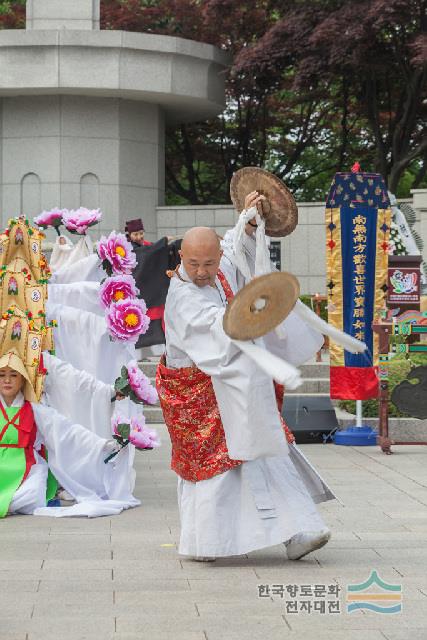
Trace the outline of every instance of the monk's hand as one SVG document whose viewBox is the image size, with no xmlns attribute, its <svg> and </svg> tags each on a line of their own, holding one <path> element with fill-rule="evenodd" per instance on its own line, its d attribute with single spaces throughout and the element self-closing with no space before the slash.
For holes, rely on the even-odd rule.
<svg viewBox="0 0 427 640">
<path fill-rule="evenodd" d="M 266 200 L 265 196 L 261 195 L 256 191 L 254 191 L 250 193 L 245 197 L 245 210 L 248 210 L 253 207 L 256 207 L 257 204 L 263 200 Z"/>
<path fill-rule="evenodd" d="M 245 201 L 245 210 L 248 210 L 253 207 L 256 207 L 259 202 L 266 199 L 265 196 L 259 194 L 257 191 L 253 191 L 246 196 Z M 247 235 L 253 235 L 257 226 L 256 219 L 255 217 L 248 221 L 245 227 L 245 231 Z"/>
</svg>

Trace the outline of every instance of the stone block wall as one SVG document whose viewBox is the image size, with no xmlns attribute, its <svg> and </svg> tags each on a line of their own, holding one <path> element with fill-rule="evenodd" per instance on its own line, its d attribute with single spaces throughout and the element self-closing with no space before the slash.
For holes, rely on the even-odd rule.
<svg viewBox="0 0 427 640">
<path fill-rule="evenodd" d="M 294 233 L 289 237 L 281 240 L 282 265 L 283 270 L 292 272 L 300 281 L 302 293 L 319 292 L 323 293 L 325 289 L 325 242 L 324 219 L 324 204 L 316 203 L 302 203 L 298 204 L 299 214 L 299 223 Z M 167 207 L 157 207 L 158 238 L 167 235 L 182 237 L 186 230 L 194 226 L 208 226 L 214 228 L 221 237 L 236 223 L 238 216 L 231 205 L 217 206 Z"/>
<path fill-rule="evenodd" d="M 299 279 L 302 294 L 326 293 L 326 252 L 325 207 L 323 202 L 302 203 L 298 203 L 299 221 L 297 228 L 291 236 L 281 239 L 282 269 L 292 273 Z M 167 235 L 182 237 L 186 230 L 194 226 L 208 226 L 214 228 L 220 236 L 235 224 L 238 216 L 231 205 L 219 206 L 157 207 L 158 238 Z M 417 221 L 415 227 L 424 242 L 424 260 L 427 255 L 427 189 L 413 190 L 411 200 L 406 200 L 417 210 Z"/>
</svg>

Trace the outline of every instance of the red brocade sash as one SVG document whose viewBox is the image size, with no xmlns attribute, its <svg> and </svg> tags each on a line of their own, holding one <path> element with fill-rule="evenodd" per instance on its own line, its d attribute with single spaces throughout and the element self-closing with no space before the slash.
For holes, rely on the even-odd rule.
<svg viewBox="0 0 427 640">
<path fill-rule="evenodd" d="M 240 465 L 242 461 L 233 460 L 229 458 L 222 424 L 211 378 L 196 367 L 174 369 L 166 367 L 162 358 L 157 370 L 156 385 L 164 418 L 172 443 L 172 456 L 171 467 L 181 478 L 193 482 L 205 480 Z"/>
<path fill-rule="evenodd" d="M 194 482 L 202 481 L 223 473 L 243 463 L 243 461 L 229 459 L 224 431 L 212 383 L 211 378 L 195 366 L 176 369 L 166 367 L 164 355 L 157 368 L 156 386 L 164 418 L 172 442 L 172 456 L 171 467 L 182 479 Z M 228 303 L 234 298 L 233 292 L 223 273 L 219 271 L 218 276 Z M 282 408 L 284 387 L 275 383 L 276 396 L 279 412 Z M 293 436 L 281 417 L 282 427 L 289 443 L 295 441 Z"/>
</svg>

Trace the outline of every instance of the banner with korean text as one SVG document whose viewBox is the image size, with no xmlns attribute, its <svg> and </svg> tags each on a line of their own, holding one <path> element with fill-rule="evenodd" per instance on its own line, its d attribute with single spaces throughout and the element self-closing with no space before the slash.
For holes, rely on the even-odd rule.
<svg viewBox="0 0 427 640">
<path fill-rule="evenodd" d="M 386 185 L 379 174 L 357 172 L 353 173 L 337 173 L 331 186 L 326 205 L 328 319 L 331 324 L 367 344 L 368 350 L 363 354 L 351 354 L 335 343 L 330 343 L 330 398 L 362 400 L 378 397 L 378 350 L 377 337 L 372 330 L 372 322 L 385 307 L 387 288 L 388 245 L 391 214 Z"/>
</svg>

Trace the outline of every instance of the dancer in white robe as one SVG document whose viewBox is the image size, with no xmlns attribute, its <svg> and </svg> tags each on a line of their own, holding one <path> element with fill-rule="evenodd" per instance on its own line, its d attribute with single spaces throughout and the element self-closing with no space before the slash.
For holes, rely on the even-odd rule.
<svg viewBox="0 0 427 640">
<path fill-rule="evenodd" d="M 16 490 L 12 496 L 8 510 L 9 514 L 45 515 L 57 517 L 72 516 L 82 516 L 93 517 L 118 514 L 125 509 L 141 504 L 132 494 L 134 484 L 133 451 L 123 449 L 106 465 L 104 461 L 117 447 L 112 439 L 100 438 L 81 425 L 73 423 L 49 406 L 30 401 L 35 423 L 35 436 L 32 450 L 25 454 L 31 465 L 25 478 L 21 483 L 19 465 L 13 460 L 9 464 L 6 456 L 14 437 L 12 433 L 6 441 L 1 443 L 2 464 L 0 466 L 0 477 L 6 473 L 1 491 L 8 491 L 7 485 L 13 482 L 12 470 L 16 467 Z M 1 388 L 0 399 L 2 407 L 18 408 L 23 407 L 25 400 L 23 390 L 9 390 L 19 376 L 17 385 L 25 383 L 24 392 L 29 389 L 29 381 L 15 369 L 8 366 L 0 370 L 0 384 Z M 58 481 L 78 504 L 68 507 L 46 507 L 47 478 L 49 468 Z M 15 427 L 13 422 L 9 427 L 13 431 Z M 43 448 L 47 453 L 47 461 L 43 453 Z M 19 369 L 25 374 L 23 365 Z M 13 363 L 18 359 L 14 356 Z"/>
<path fill-rule="evenodd" d="M 113 381 L 134 354 L 134 348 L 124 344 L 112 343 L 107 334 L 105 318 L 99 308 L 100 259 L 96 254 L 79 260 L 80 255 L 92 253 L 92 246 L 84 238 L 79 242 L 78 265 L 62 266 L 56 273 L 56 301 L 46 305 L 44 299 L 27 313 L 14 305 L 1 321 L 0 410 L 0 518 L 8 513 L 34 513 L 59 517 L 63 515 L 111 515 L 140 502 L 132 496 L 135 474 L 133 468 L 134 446 L 130 444 L 120 451 L 112 435 L 112 418 L 115 411 Z M 9 223 L 14 250 L 27 266 L 26 274 L 43 266 L 42 275 L 49 276 L 43 270 L 44 261 L 37 261 L 24 239 L 31 234 L 28 223 L 19 217 Z M 57 485 L 48 478 L 49 467 L 68 496 L 79 504 L 69 508 L 46 508 L 46 500 L 53 497 Z M 41 353 L 43 345 L 49 349 L 51 325 L 43 320 L 45 313 L 50 316 L 53 310 L 61 324 L 58 330 L 57 357 L 47 352 Z M 127 397 L 119 403 L 130 419 L 137 410 Z M 15 388 L 12 383 L 19 375 L 23 379 L 25 402 L 20 387 Z M 42 392 L 47 368 L 49 373 L 44 396 Z M 89 280 L 75 286 L 75 278 Z M 18 241 L 13 243 L 14 234 L 19 234 Z"/>
<path fill-rule="evenodd" d="M 330 534 L 315 506 L 315 502 L 332 499 L 334 495 L 294 445 L 288 446 L 284 436 L 276 403 L 273 382 L 257 365 L 235 346 L 223 331 L 222 323 L 227 301 L 227 286 L 216 275 L 220 259 L 218 242 L 214 233 L 207 229 L 194 229 L 185 236 L 182 252 L 183 264 L 171 282 L 165 308 L 166 340 L 166 369 L 160 365 L 157 378 L 159 395 L 164 413 L 168 413 L 167 401 L 173 402 L 173 394 L 164 394 L 164 374 L 174 376 L 195 366 L 211 379 L 221 419 L 229 458 L 244 463 L 199 481 L 178 478 L 178 499 L 181 522 L 179 553 L 199 559 L 237 555 L 284 542 L 290 558 L 297 559 L 326 543 Z M 299 365 L 316 353 L 323 341 L 322 336 L 299 320 L 291 319 L 283 324 L 288 330 L 280 350 L 291 364 Z M 228 285 L 237 293 L 236 271 L 229 267 L 227 273 Z"/>
<path fill-rule="evenodd" d="M 69 265 L 54 274 L 48 285 L 48 299 L 46 303 L 47 320 L 56 320 L 58 325 L 55 329 L 55 356 L 44 353 L 44 364 L 51 375 L 46 378 L 45 390 L 48 403 L 70 419 L 85 426 L 90 430 L 105 438 L 111 433 L 111 417 L 116 409 L 130 418 L 141 414 L 142 408 L 127 398 L 122 398 L 120 402 L 112 403 L 111 399 L 115 396 L 113 385 L 122 368 L 137 358 L 135 346 L 129 342 L 111 341 L 105 319 L 105 310 L 100 301 L 101 280 L 105 278 L 105 273 L 101 267 L 101 261 L 96 253 L 79 261 L 78 265 Z M 68 381 L 66 388 L 62 383 Z"/>
</svg>

